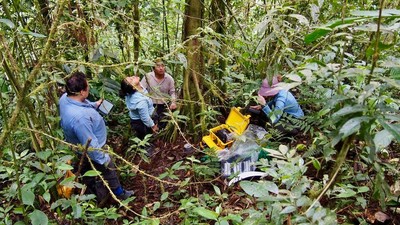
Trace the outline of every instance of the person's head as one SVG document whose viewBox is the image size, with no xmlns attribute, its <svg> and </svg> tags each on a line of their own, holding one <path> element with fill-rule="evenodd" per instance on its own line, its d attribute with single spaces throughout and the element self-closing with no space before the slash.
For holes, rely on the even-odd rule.
<svg viewBox="0 0 400 225">
<path fill-rule="evenodd" d="M 73 74 L 66 78 L 65 83 L 66 81 L 66 87 L 67 95 L 70 96 L 82 96 L 85 98 L 87 98 L 89 94 L 89 86 L 87 81 L 86 76 L 84 73 L 77 71 L 78 72 L 74 72 Z"/>
<path fill-rule="evenodd" d="M 154 73 L 159 76 L 163 76 L 165 73 L 165 67 L 164 62 L 160 59 L 156 59 L 158 60 L 155 60 L 153 68 Z"/>
<path fill-rule="evenodd" d="M 262 84 L 259 91 L 258 90 L 258 94 L 265 97 L 269 97 L 274 96 L 278 93 L 280 89 L 277 85 L 279 82 L 277 75 L 272 78 L 272 85 L 270 85 L 271 80 L 270 82 L 266 77 L 262 82 Z"/>
<path fill-rule="evenodd" d="M 126 95 L 133 94 L 138 90 L 136 88 L 139 84 L 140 86 L 140 78 L 137 76 L 129 76 L 131 77 L 127 77 L 121 81 L 121 88 L 119 94 L 121 98 L 125 97 Z"/>
</svg>

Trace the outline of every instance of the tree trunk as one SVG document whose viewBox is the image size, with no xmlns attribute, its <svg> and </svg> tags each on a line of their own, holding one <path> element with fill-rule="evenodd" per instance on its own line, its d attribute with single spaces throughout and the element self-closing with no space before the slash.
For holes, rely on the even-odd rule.
<svg viewBox="0 0 400 225">
<path fill-rule="evenodd" d="M 194 134 L 194 139 L 198 139 L 205 130 L 206 128 L 204 121 L 204 116 L 197 117 L 198 114 L 205 111 L 205 104 L 203 94 L 202 76 L 204 73 L 204 65 L 203 56 L 201 50 L 201 44 L 199 39 L 197 36 L 198 28 L 202 27 L 202 22 L 204 5 L 201 0 L 187 0 L 186 3 L 183 34 L 183 38 L 186 42 L 187 62 L 187 67 L 184 74 L 183 85 L 183 97 L 185 101 L 184 108 L 181 110 L 190 118 L 188 126 L 188 131 Z M 201 125 L 201 132 L 194 132 L 195 126 L 200 123 Z"/>
<path fill-rule="evenodd" d="M 216 21 L 214 30 L 218 33 L 221 34 L 221 37 L 225 37 L 226 27 L 226 20 L 225 22 L 226 14 L 226 8 L 224 2 L 220 0 L 212 0 L 211 5 L 211 21 Z M 219 69 L 217 72 L 218 77 L 217 78 L 220 82 L 224 76 L 224 72 L 227 64 L 225 59 L 221 57 L 220 56 L 218 60 L 219 64 L 219 66 L 218 64 Z M 226 93 L 227 89 L 227 87 L 226 83 L 223 83 L 222 87 L 220 88 L 223 93 Z M 225 49 L 226 48 L 222 47 L 218 50 L 221 55 L 225 55 Z M 220 45 L 225 47 L 226 43 L 226 40 L 221 38 L 220 42 L 224 42 Z"/>
<path fill-rule="evenodd" d="M 139 22 L 140 18 L 139 9 L 139 0 L 135 0 L 134 3 L 134 11 L 133 15 L 134 23 L 134 33 L 133 37 L 134 43 L 134 62 L 137 62 L 139 58 L 140 46 L 140 29 Z"/>
</svg>

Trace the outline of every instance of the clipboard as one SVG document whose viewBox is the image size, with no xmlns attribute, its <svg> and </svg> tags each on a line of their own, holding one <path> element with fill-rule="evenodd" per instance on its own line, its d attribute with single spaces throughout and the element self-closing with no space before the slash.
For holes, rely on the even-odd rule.
<svg viewBox="0 0 400 225">
<path fill-rule="evenodd" d="M 98 106 L 98 110 L 101 114 L 105 115 L 108 115 L 112 109 L 114 105 L 110 102 L 106 100 L 103 100 L 99 107 Z"/>
</svg>

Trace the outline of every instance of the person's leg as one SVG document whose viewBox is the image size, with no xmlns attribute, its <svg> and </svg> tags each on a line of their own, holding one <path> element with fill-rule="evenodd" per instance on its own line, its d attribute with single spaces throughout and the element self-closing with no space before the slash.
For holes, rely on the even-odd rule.
<svg viewBox="0 0 400 225">
<path fill-rule="evenodd" d="M 113 192 L 119 199 L 124 200 L 133 195 L 133 191 L 129 191 L 125 190 L 124 189 L 121 185 L 117 174 L 115 165 L 112 159 L 111 160 L 107 166 L 94 163 L 94 165 L 98 171 L 100 171 L 102 176 L 109 186 L 110 188 Z M 107 189 L 105 187 L 103 182 L 95 184 L 98 189 L 96 192 L 97 197 L 101 199 L 106 197 L 108 193 Z"/>
<path fill-rule="evenodd" d="M 155 123 L 157 123 L 160 130 L 166 127 L 167 124 L 168 123 L 162 120 L 165 118 L 165 113 L 167 110 L 167 106 L 164 104 L 155 104 L 156 115 L 156 119 Z"/>
<path fill-rule="evenodd" d="M 138 138 L 142 140 L 144 139 L 144 138 L 147 134 L 151 134 L 152 132 L 151 128 L 147 127 L 141 120 L 131 120 L 131 124 L 130 122 L 132 128 L 136 133 Z"/>
</svg>

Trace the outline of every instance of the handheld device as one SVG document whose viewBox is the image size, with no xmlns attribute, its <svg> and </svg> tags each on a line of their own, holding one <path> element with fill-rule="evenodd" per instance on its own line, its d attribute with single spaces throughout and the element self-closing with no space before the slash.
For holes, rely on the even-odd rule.
<svg viewBox="0 0 400 225">
<path fill-rule="evenodd" d="M 103 100 L 99 107 L 98 108 L 99 112 L 104 115 L 108 115 L 112 109 L 114 105 L 110 102 L 106 100 Z"/>
</svg>

